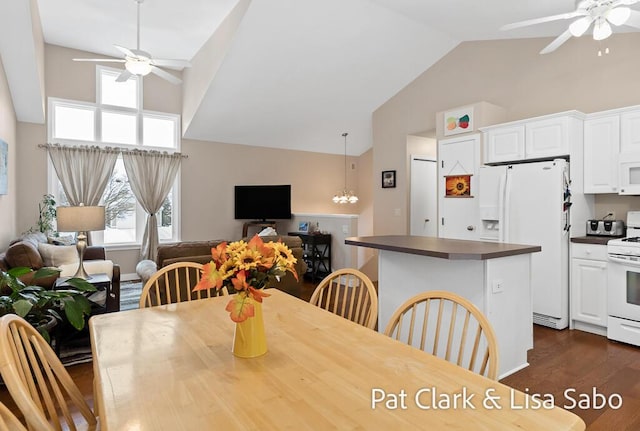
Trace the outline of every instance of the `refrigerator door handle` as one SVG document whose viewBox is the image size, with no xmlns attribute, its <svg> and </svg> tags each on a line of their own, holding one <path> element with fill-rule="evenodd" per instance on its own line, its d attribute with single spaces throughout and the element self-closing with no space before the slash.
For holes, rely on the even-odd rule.
<svg viewBox="0 0 640 431">
<path fill-rule="evenodd" d="M 504 242 L 505 225 L 504 196 L 506 181 L 506 169 L 502 175 L 501 175 L 499 180 L 498 195 L 498 225 L 499 229 L 498 242 Z"/>
<path fill-rule="evenodd" d="M 501 196 L 502 202 L 501 215 L 503 219 L 501 223 L 502 224 L 501 233 L 501 242 L 508 242 L 510 239 L 509 230 L 510 232 L 510 218 L 509 214 L 511 189 L 511 167 L 509 166 L 506 170 L 504 177 L 503 189 L 500 196 Z"/>
</svg>

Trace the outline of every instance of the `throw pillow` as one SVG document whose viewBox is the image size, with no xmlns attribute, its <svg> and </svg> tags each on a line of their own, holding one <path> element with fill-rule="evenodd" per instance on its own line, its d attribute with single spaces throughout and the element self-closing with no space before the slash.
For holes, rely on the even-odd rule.
<svg viewBox="0 0 640 431">
<path fill-rule="evenodd" d="M 47 237 L 47 241 L 49 244 L 58 245 L 68 246 L 69 245 L 74 245 L 76 242 L 75 237 L 71 235 L 66 235 L 68 236 Z"/>
<path fill-rule="evenodd" d="M 20 241 L 15 243 L 8 248 L 5 255 L 5 259 L 10 267 L 26 267 L 34 269 L 42 268 L 43 264 L 43 260 L 35 245 L 29 241 Z"/>
<path fill-rule="evenodd" d="M 76 246 L 61 246 L 44 243 L 39 243 L 38 249 L 42 257 L 45 266 L 58 267 L 65 264 L 70 264 L 79 262 L 78 252 Z"/>
</svg>

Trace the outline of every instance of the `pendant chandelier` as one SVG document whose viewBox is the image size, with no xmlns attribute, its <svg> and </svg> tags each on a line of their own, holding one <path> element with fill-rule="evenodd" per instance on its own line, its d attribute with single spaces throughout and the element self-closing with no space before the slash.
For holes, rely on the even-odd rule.
<svg viewBox="0 0 640 431">
<path fill-rule="evenodd" d="M 357 195 L 351 190 L 347 190 L 347 148 L 346 150 L 347 141 L 346 143 L 348 133 L 343 133 L 344 141 L 345 152 L 344 159 L 344 186 L 343 190 L 337 193 L 332 199 L 334 203 L 344 204 L 348 203 L 355 204 L 358 200 Z"/>
</svg>

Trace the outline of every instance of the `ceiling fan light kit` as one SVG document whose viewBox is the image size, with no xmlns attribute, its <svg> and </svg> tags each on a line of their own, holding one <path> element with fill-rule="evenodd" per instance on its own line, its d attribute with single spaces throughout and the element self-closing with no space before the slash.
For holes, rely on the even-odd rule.
<svg viewBox="0 0 640 431">
<path fill-rule="evenodd" d="M 137 5 L 137 40 L 136 49 L 131 49 L 117 45 L 113 45 L 124 55 L 124 59 L 72 59 L 76 61 L 103 62 L 117 62 L 124 63 L 125 69 L 116 79 L 116 82 L 122 82 L 127 81 L 132 75 L 143 76 L 153 73 L 173 84 L 180 84 L 182 80 L 157 66 L 164 66 L 182 68 L 191 66 L 189 62 L 185 60 L 155 59 L 148 52 L 140 50 L 140 6 L 145 0 L 133 0 Z"/>
<path fill-rule="evenodd" d="M 611 25 L 620 26 L 624 25 L 640 29 L 640 12 L 631 9 L 627 6 L 637 4 L 640 0 L 577 0 L 575 11 L 556 15 L 522 21 L 503 26 L 500 30 L 510 30 L 527 26 L 560 20 L 572 19 L 577 18 L 569 25 L 567 30 L 561 34 L 542 50 L 540 54 L 546 54 L 554 51 L 572 37 L 580 37 L 586 33 L 593 22 L 593 40 L 600 41 L 606 39 L 613 33 Z"/>
<path fill-rule="evenodd" d="M 603 40 L 609 37 L 612 33 L 611 27 L 607 21 L 603 18 L 599 18 L 594 26 L 593 35 L 593 39 L 597 41 Z"/>
</svg>

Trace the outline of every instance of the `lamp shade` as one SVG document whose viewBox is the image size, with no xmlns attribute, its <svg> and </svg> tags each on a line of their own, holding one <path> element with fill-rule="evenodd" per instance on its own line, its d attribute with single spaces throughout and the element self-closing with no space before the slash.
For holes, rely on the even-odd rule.
<svg viewBox="0 0 640 431">
<path fill-rule="evenodd" d="M 57 215 L 57 230 L 63 232 L 84 232 L 101 230 L 105 229 L 105 206 L 80 206 L 64 206 L 58 207 L 56 211 Z"/>
</svg>

